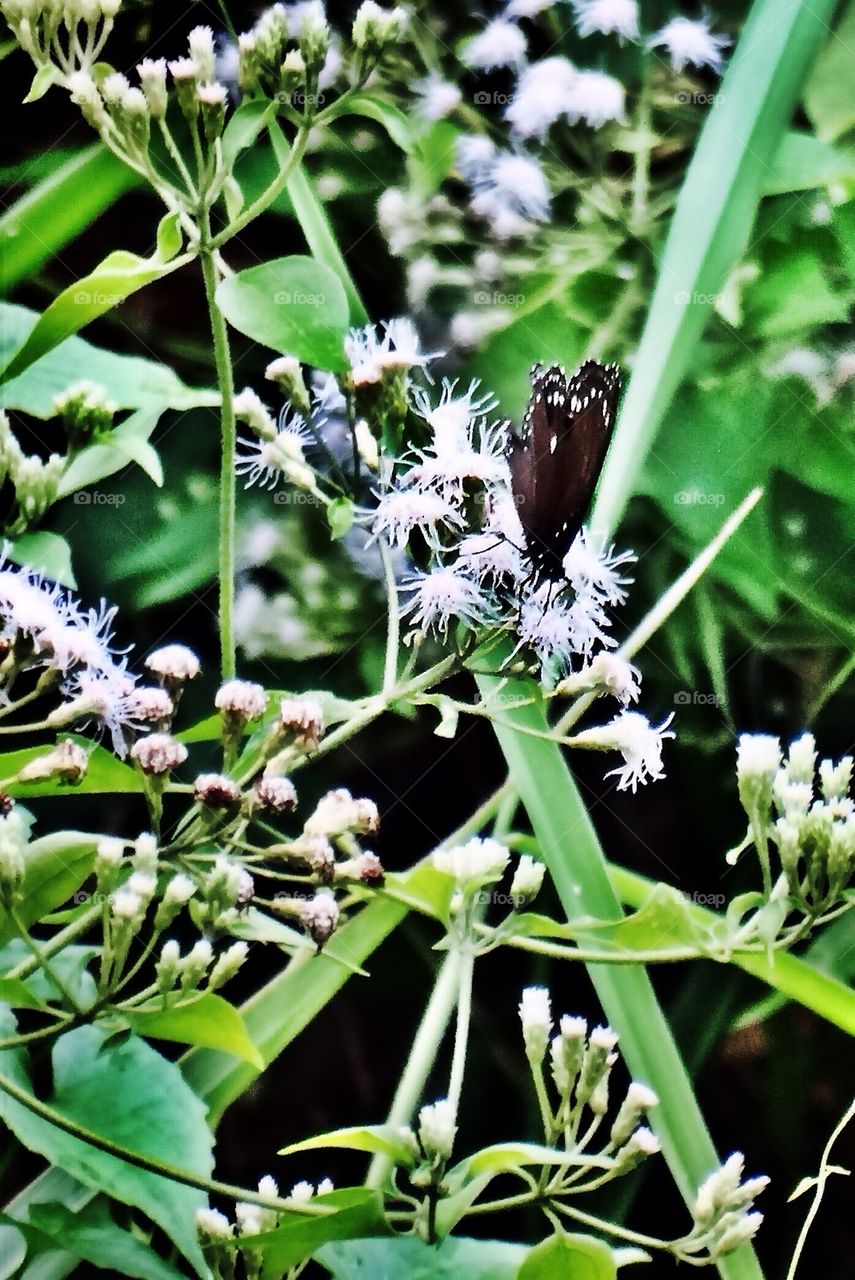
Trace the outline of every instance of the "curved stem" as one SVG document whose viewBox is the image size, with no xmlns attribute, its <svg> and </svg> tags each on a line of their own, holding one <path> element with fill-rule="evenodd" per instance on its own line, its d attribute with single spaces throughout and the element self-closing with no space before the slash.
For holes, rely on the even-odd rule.
<svg viewBox="0 0 855 1280">
<path fill-rule="evenodd" d="M 460 952 L 458 982 L 457 1015 L 453 1055 L 449 1081 L 448 1098 L 452 1105 L 455 1117 L 458 1113 L 464 1075 L 472 1010 L 472 992 L 474 973 L 475 953 L 467 941 Z"/>
</svg>

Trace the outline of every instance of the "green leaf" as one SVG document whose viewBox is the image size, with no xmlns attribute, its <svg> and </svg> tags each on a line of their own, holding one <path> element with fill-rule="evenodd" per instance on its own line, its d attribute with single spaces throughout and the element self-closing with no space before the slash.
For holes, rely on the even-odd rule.
<svg viewBox="0 0 855 1280">
<path fill-rule="evenodd" d="M 223 133 L 222 142 L 222 150 L 224 166 L 227 171 L 231 171 L 239 154 L 254 143 L 262 131 L 275 116 L 275 103 L 265 98 L 245 100 L 230 117 Z"/>
<path fill-rule="evenodd" d="M 43 97 L 57 80 L 59 74 L 59 70 L 54 63 L 46 63 L 39 66 L 35 74 L 29 91 L 22 101 L 27 104 L 37 101 Z"/>
<path fill-rule="evenodd" d="M 182 410 L 200 406 L 215 406 L 219 404 L 219 394 L 208 389 L 187 387 L 169 367 L 150 360 L 118 354 L 96 347 L 75 336 L 62 342 L 36 364 L 3 386 L 2 403 L 7 410 L 21 410 L 41 419 L 55 417 L 54 397 L 85 376 L 103 388 L 107 396 L 121 409 L 136 409 L 154 405 Z M 6 366 L 15 350 L 23 346 L 39 320 L 38 313 L 27 308 L 7 303 L 0 303 L 0 367 Z"/>
<path fill-rule="evenodd" d="M 455 1237 L 446 1239 L 436 1245 L 429 1245 L 417 1239 L 405 1238 L 390 1240 L 357 1240 L 341 1245 L 329 1245 L 318 1253 L 318 1261 L 328 1268 L 335 1280 L 403 1280 L 462 1280 L 515 1280 L 520 1265 L 527 1255 L 527 1247 L 518 1244 L 489 1240 Z M 574 1280 L 570 1274 L 564 1280 Z"/>
<path fill-rule="evenodd" d="M 797 103 L 807 70 L 826 35 L 835 0 L 799 0 L 783 8 L 777 0 L 755 0 L 703 129 L 680 192 L 661 258 L 657 282 L 633 365 L 633 371 L 601 482 L 592 522 L 603 534 L 613 529 L 634 486 L 668 404 L 694 358 L 699 337 L 727 277 L 746 248 L 759 201 L 761 180 L 779 147 Z"/>
<path fill-rule="evenodd" d="M 159 487 L 164 481 L 159 457 L 147 443 L 166 405 L 152 405 L 135 412 L 113 431 L 109 440 L 89 445 L 72 461 L 63 474 L 59 485 L 58 496 L 66 496 L 106 478 L 136 461 Z M 88 505 L 82 497 L 77 500 Z"/>
<path fill-rule="evenodd" d="M 24 851 L 25 867 L 18 913 L 26 925 L 32 925 L 55 908 L 67 902 L 91 872 L 98 837 L 83 833 L 63 831 L 30 842 Z M 16 936 L 16 930 L 8 919 L 4 910 L 0 910 L 0 947 Z"/>
<path fill-rule="evenodd" d="M 374 120 L 383 127 L 391 140 L 403 151 L 408 154 L 417 148 L 417 138 L 409 117 L 390 101 L 373 93 L 356 92 L 342 97 L 330 110 L 330 119 L 346 115 L 357 115 Z"/>
<path fill-rule="evenodd" d="M 1 977 L 0 982 L 0 1002 L 14 1008 L 43 1009 L 45 1002 L 34 995 L 24 980 L 18 979 Z"/>
<path fill-rule="evenodd" d="M 252 267 L 222 281 L 217 291 L 217 302 L 227 319 L 234 327 L 254 340 L 284 354 L 292 355 L 304 362 L 325 370 L 342 371 L 345 367 L 343 340 L 349 326 L 349 308 L 342 284 L 329 268 L 307 257 L 295 255 Z"/>
<path fill-rule="evenodd" d="M 804 92 L 805 109 L 819 136 L 824 141 L 832 141 L 850 130 L 855 124 L 855 86 L 852 75 L 852 50 L 855 46 L 855 4 L 850 2 L 836 28 L 829 32 L 829 37 L 817 60 Z"/>
<path fill-rule="evenodd" d="M 172 1163 L 178 1153 L 180 1166 L 201 1177 L 210 1177 L 213 1165 L 212 1138 L 205 1121 L 205 1107 L 185 1085 L 177 1068 L 135 1036 L 120 1046 L 105 1046 L 103 1032 L 87 1025 L 59 1037 L 53 1048 L 53 1091 L 46 1104 L 71 1122 L 139 1154 Z M 209 1275 L 195 1231 L 195 1210 L 206 1203 L 203 1193 L 132 1165 L 59 1128 L 5 1092 L 0 1095 L 0 1115 L 24 1145 L 40 1154 L 88 1186 L 138 1208 L 162 1228 L 201 1277 Z M 9 1049 L 0 1054 L 0 1070 L 20 1088 L 31 1091 L 22 1051 Z M 4 1034 L 12 1034 L 15 1026 L 9 1014 L 3 1020 Z"/>
<path fill-rule="evenodd" d="M 332 1211 L 322 1217 L 308 1217 L 297 1214 L 283 1214 L 278 1229 L 255 1237 L 251 1245 L 262 1253 L 262 1280 L 279 1280 L 302 1261 L 332 1241 L 348 1240 L 390 1234 L 376 1193 L 360 1188 L 343 1188 L 313 1200 L 314 1205 L 327 1207 Z"/>
<path fill-rule="evenodd" d="M 565 1151 L 535 1143 L 512 1142 L 499 1144 L 484 1148 L 463 1160 L 448 1171 L 448 1180 L 455 1181 L 488 1173 L 493 1175 L 529 1165 L 559 1166 L 577 1163 L 595 1168 L 609 1168 L 609 1161 L 602 1157 L 578 1155 L 572 1151 Z"/>
<path fill-rule="evenodd" d="M 518 1280 L 615 1280 L 617 1269 L 611 1249 L 601 1240 L 588 1236 L 559 1232 L 532 1248 L 518 1272 Z"/>
<path fill-rule="evenodd" d="M 90 273 L 61 292 L 42 315 L 22 345 L 14 354 L 0 374 L 0 384 L 11 380 L 94 319 L 115 307 L 132 293 L 192 260 L 192 254 L 174 257 L 181 240 L 177 230 L 177 214 L 168 214 L 159 225 L 157 234 L 158 248 L 152 258 L 143 258 L 131 252 L 119 250 L 112 252 Z"/>
<path fill-rule="evenodd" d="M 135 1032 L 147 1038 L 161 1039 L 222 1050 L 235 1055 L 260 1070 L 264 1064 L 258 1050 L 251 1040 L 240 1012 L 226 1000 L 215 993 L 206 992 L 191 1001 L 166 1009 L 134 1009 L 123 1012 Z"/>
<path fill-rule="evenodd" d="M 11 782 L 7 788 L 11 795 L 21 798 L 50 795 L 118 793 L 140 793 L 142 788 L 138 773 L 103 747 L 78 734 L 65 734 L 68 738 L 84 748 L 88 754 L 87 772 L 80 782 L 71 786 L 56 779 L 46 779 L 29 783 Z M 0 754 L 0 778 L 12 778 L 27 764 L 50 751 L 50 743 L 39 747 L 31 747 Z"/>
<path fill-rule="evenodd" d="M 784 136 L 774 156 L 769 170 L 763 174 L 761 191 L 766 195 L 808 190 L 823 187 L 836 182 L 847 181 L 855 177 L 855 148 L 841 149 L 819 139 L 812 134 L 793 131 Z"/>
<path fill-rule="evenodd" d="M 6 545 L 5 551 L 8 557 L 16 563 L 28 566 L 63 585 L 73 588 L 77 586 L 71 563 L 71 549 L 65 538 L 57 534 L 44 531 L 27 532 Z"/>
<path fill-rule="evenodd" d="M 343 537 L 352 526 L 354 517 L 354 510 L 352 501 L 347 497 L 334 498 L 327 506 L 326 511 L 327 519 L 333 540 L 337 540 Z"/>
<path fill-rule="evenodd" d="M 386 1155 L 396 1163 L 409 1167 L 413 1165 L 415 1157 L 412 1147 L 402 1140 L 398 1127 L 389 1125 L 377 1125 L 341 1129 L 312 1137 L 286 1147 L 279 1151 L 279 1155 L 288 1155 L 303 1151 L 331 1148 L 344 1149 Z"/>
<path fill-rule="evenodd" d="M 0 258 L 0 291 L 7 294 L 20 282 L 35 274 L 40 267 L 88 226 L 126 191 L 139 184 L 140 178 L 99 143 L 72 154 L 7 208 L 0 217 L 0 242 L 3 248 Z M 33 86 L 45 85 L 44 73 L 50 69 L 42 68 L 36 75 Z"/>
<path fill-rule="evenodd" d="M 301 166 L 297 166 L 288 180 L 287 189 L 296 216 L 314 259 L 332 270 L 341 283 L 348 301 L 350 323 L 355 326 L 362 326 L 368 323 L 369 316 L 362 302 L 323 207 L 316 195 L 308 177 Z M 277 125 L 276 131 L 271 130 L 271 140 L 280 164 L 284 163 L 289 150 L 287 142 Z"/>
<path fill-rule="evenodd" d="M 124 1277 L 137 1277 L 141 1280 L 180 1280 L 182 1273 L 158 1256 L 150 1245 L 118 1226 L 111 1217 L 107 1203 L 102 1197 L 96 1197 L 85 1208 L 74 1210 L 56 1201 L 34 1204 L 30 1210 L 29 1222 L 57 1248 L 73 1254 L 79 1259 Z"/>
</svg>

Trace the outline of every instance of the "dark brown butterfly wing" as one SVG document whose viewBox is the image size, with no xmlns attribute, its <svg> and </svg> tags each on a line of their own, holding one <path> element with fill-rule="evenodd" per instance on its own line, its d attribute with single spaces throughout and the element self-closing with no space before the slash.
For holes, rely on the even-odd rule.
<svg viewBox="0 0 855 1280">
<path fill-rule="evenodd" d="M 616 415 L 621 383 L 617 367 L 587 360 L 569 380 L 557 365 L 542 372 L 536 366 L 532 373 L 532 393 L 520 436 L 512 439 L 508 452 L 513 492 L 526 540 L 527 550 L 537 577 L 559 582 L 564 576 L 562 563 L 587 514 L 605 457 Z"/>
</svg>

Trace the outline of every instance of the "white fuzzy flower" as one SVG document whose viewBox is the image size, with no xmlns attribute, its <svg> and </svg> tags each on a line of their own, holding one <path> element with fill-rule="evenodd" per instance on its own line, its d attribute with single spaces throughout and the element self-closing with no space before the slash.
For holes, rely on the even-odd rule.
<svg viewBox="0 0 855 1280">
<path fill-rule="evenodd" d="M 452 1102 L 446 1098 L 422 1107 L 418 1116 L 419 1139 L 426 1155 L 430 1158 L 447 1159 L 451 1154 L 457 1130 L 455 1111 Z"/>
<path fill-rule="evenodd" d="M 505 67 L 518 68 L 524 64 L 527 50 L 526 38 L 516 23 L 505 18 L 496 18 L 489 22 L 482 32 L 467 43 L 462 56 L 466 65 L 473 69 L 491 71 Z"/>
<path fill-rule="evenodd" d="M 425 389 L 420 387 L 413 388 L 412 395 L 414 409 L 433 430 L 433 448 L 437 455 L 446 454 L 464 447 L 469 443 L 469 429 L 472 419 L 491 412 L 497 405 L 496 397 L 490 392 L 479 392 L 479 379 L 472 380 L 466 392 L 456 395 L 457 381 L 443 380 L 439 403 L 433 406 Z"/>
<path fill-rule="evenodd" d="M 149 671 L 168 682 L 178 681 L 182 682 L 196 677 L 200 670 L 200 663 L 196 654 L 186 646 L 179 644 L 171 644 L 162 647 L 149 654 L 144 664 Z"/>
<path fill-rule="evenodd" d="M 419 98 L 416 108 L 417 113 L 424 119 L 432 122 L 446 117 L 460 104 L 462 97 L 459 87 L 436 73 L 432 73 L 414 84 L 414 89 Z"/>
<path fill-rule="evenodd" d="M 294 478 L 295 468 L 305 468 L 304 450 L 312 441 L 311 433 L 301 415 L 294 413 L 280 420 L 281 427 L 273 439 L 257 438 L 249 440 L 241 437 L 237 443 L 245 452 L 236 454 L 235 469 L 237 474 L 246 476 L 246 488 L 255 484 L 272 489 L 282 478 Z"/>
<path fill-rule="evenodd" d="M 408 317 L 397 317 L 384 323 L 382 338 L 375 326 L 370 325 L 350 331 L 344 341 L 345 351 L 351 370 L 351 379 L 356 386 L 378 383 L 386 371 L 406 371 L 414 367 L 423 367 L 442 352 L 425 353 L 421 350 L 419 336 L 413 323 Z"/>
<path fill-rule="evenodd" d="M 533 18 L 552 7 L 552 0 L 509 0 L 505 10 L 505 16 L 511 18 Z"/>
<path fill-rule="evenodd" d="M 534 1062 L 540 1062 L 545 1055 L 552 1026 L 551 1000 L 549 990 L 544 987 L 531 987 L 523 989 L 519 1012 L 527 1056 Z"/>
<path fill-rule="evenodd" d="M 533 650 L 543 666 L 554 660 L 561 666 L 568 666 L 571 656 L 578 652 L 577 629 L 570 607 L 559 598 L 552 599 L 549 586 L 545 584 L 525 599 L 521 606 L 517 631 L 521 642 Z"/>
<path fill-rule="evenodd" d="M 412 592 L 412 597 L 403 612 L 411 614 L 413 622 L 419 629 L 426 632 L 434 629 L 444 635 L 452 618 L 474 625 L 481 625 L 488 619 L 490 612 L 489 603 L 483 591 L 456 568 L 441 566 L 422 574 L 413 575 L 405 586 Z"/>
<path fill-rule="evenodd" d="M 596 33 L 617 35 L 622 39 L 633 40 L 639 37 L 639 17 L 637 0 L 572 0 L 579 34 L 583 37 Z"/>
<path fill-rule="evenodd" d="M 87 668 L 75 673 L 61 686 L 68 700 L 49 714 L 46 720 L 49 724 L 60 725 L 95 718 L 110 732 L 114 752 L 124 759 L 128 751 L 127 732 L 138 723 L 130 700 L 134 690 L 134 681 L 120 667 L 109 671 L 92 671 Z"/>
<path fill-rule="evenodd" d="M 464 890 L 470 891 L 482 885 L 494 882 L 501 878 L 510 857 L 508 847 L 492 839 L 475 837 L 461 845 L 436 850 L 432 856 L 433 865 L 439 870 L 451 875 Z"/>
<path fill-rule="evenodd" d="M 198 1231 L 204 1236 L 217 1240 L 226 1240 L 231 1238 L 233 1234 L 233 1227 L 223 1213 L 216 1209 L 204 1208 L 196 1209 L 195 1221 Z"/>
<path fill-rule="evenodd" d="M 635 789 L 650 780 L 658 780 L 665 776 L 661 758 L 664 739 L 676 737 L 668 728 L 673 718 L 673 712 L 660 726 L 653 726 L 643 714 L 637 712 L 623 711 L 610 724 L 582 731 L 574 739 L 580 746 L 619 750 L 624 758 L 624 765 L 610 771 L 606 776 L 618 776 L 617 790 Z"/>
<path fill-rule="evenodd" d="M 257 683 L 236 679 L 232 679 L 221 685 L 215 696 L 215 705 L 217 709 L 245 721 L 254 720 L 263 715 L 267 707 L 267 695 L 263 687 Z"/>
<path fill-rule="evenodd" d="M 627 661 L 614 654 L 599 651 L 584 668 L 563 680 L 561 686 L 561 693 L 573 695 L 588 690 L 594 689 L 611 694 L 624 705 L 637 701 L 640 692 L 639 671 Z"/>
<path fill-rule="evenodd" d="M 418 529 L 430 544 L 437 545 L 439 527 L 461 528 L 464 522 L 462 517 L 447 500 L 438 493 L 410 489 L 406 490 L 392 490 L 380 499 L 374 515 L 372 527 L 374 538 L 385 534 L 391 542 L 401 547 L 405 546 L 414 529 Z"/>
<path fill-rule="evenodd" d="M 482 585 L 489 583 L 493 586 L 501 580 L 519 581 L 525 577 L 527 570 L 520 552 L 512 542 L 497 533 L 488 530 L 481 533 L 473 533 L 462 539 L 458 548 L 459 559 L 470 575 Z"/>
<path fill-rule="evenodd" d="M 722 50 L 731 44 L 729 38 L 713 34 L 706 18 L 695 20 L 682 16 L 673 18 L 648 41 L 649 48 L 663 47 L 667 50 L 674 70 L 679 73 L 689 64 L 698 67 L 707 66 L 719 73 L 722 66 Z"/>
<path fill-rule="evenodd" d="M 473 212 L 491 222 L 494 228 L 519 227 L 524 231 L 525 220 L 547 221 L 550 209 L 550 192 L 540 165 L 532 158 L 511 152 L 497 152 L 490 164 L 474 176 L 473 183 L 474 194 L 471 204 Z M 507 214 L 514 215 L 509 223 L 506 218 Z"/>
<path fill-rule="evenodd" d="M 131 757 L 139 763 L 141 769 L 147 774 L 159 776 L 168 772 L 186 761 L 188 753 L 186 747 L 170 735 L 163 733 L 150 734 L 136 742 L 131 750 Z"/>
<path fill-rule="evenodd" d="M 625 88 L 618 80 L 602 72 L 586 70 L 576 72 L 568 93 L 564 113 L 569 123 L 573 124 L 581 121 L 593 128 L 599 128 L 612 121 L 623 121 L 625 113 Z"/>
<path fill-rule="evenodd" d="M 515 133 L 524 138 L 536 137 L 542 140 L 550 126 L 567 112 L 568 107 L 572 101 L 573 86 L 577 73 L 571 63 L 563 57 L 557 56 L 544 59 L 527 67 L 520 77 L 512 100 L 504 115 Z"/>
<path fill-rule="evenodd" d="M 490 138 L 482 134 L 466 134 L 457 138 L 454 145 L 455 163 L 463 178 L 471 184 L 492 165 L 496 152 L 496 147 Z"/>
<path fill-rule="evenodd" d="M 611 605 L 622 604 L 626 598 L 625 588 L 630 585 L 632 580 L 621 573 L 622 568 L 637 561 L 632 551 L 617 552 L 610 546 L 607 551 L 598 547 L 594 537 L 589 530 L 583 528 L 574 541 L 563 562 L 564 573 L 576 593 L 587 592 L 603 603 Z"/>
</svg>

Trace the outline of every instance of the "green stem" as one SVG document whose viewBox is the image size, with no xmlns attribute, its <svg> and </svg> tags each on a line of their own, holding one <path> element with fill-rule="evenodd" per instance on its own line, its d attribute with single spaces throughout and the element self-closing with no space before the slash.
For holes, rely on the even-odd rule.
<svg viewBox="0 0 855 1280">
<path fill-rule="evenodd" d="M 399 614 L 397 588 L 390 550 L 385 539 L 380 537 L 378 544 L 382 561 L 387 595 L 387 634 L 382 691 L 385 697 L 394 689 L 397 679 L 398 655 L 400 643 L 400 618 Z"/>
<path fill-rule="evenodd" d="M 414 1040 L 391 1106 L 386 1123 L 397 1128 L 408 1124 L 414 1114 L 423 1091 L 425 1082 L 433 1066 L 457 999 L 460 982 L 460 953 L 452 950 L 444 960 Z M 389 1156 L 377 1153 L 373 1158 L 366 1179 L 366 1186 L 378 1190 L 384 1183 L 392 1166 Z"/>
<path fill-rule="evenodd" d="M 238 1186 L 203 1177 L 190 1171 L 127 1148 L 83 1126 L 41 1101 L 4 1074 L 0 1074 L 0 1090 L 31 1112 L 55 1127 L 89 1145 L 129 1164 L 177 1183 L 220 1195 L 234 1201 L 243 1201 L 282 1211 L 303 1213 L 309 1216 L 324 1216 L 332 1211 L 324 1206 L 297 1204 L 290 1200 L 265 1196 Z"/>
<path fill-rule="evenodd" d="M 77 937 L 88 930 L 101 916 L 101 907 L 96 905 L 89 908 L 77 919 L 54 935 L 51 939 L 39 946 L 39 956 L 32 955 L 27 959 L 22 961 L 5 975 L 7 978 L 22 979 L 28 977 L 44 962 L 60 951 Z"/>
<path fill-rule="evenodd" d="M 31 953 L 37 967 L 41 969 L 62 998 L 66 1001 L 72 1010 L 78 1015 L 82 1012 L 73 995 L 67 986 L 55 971 L 39 945 L 30 935 L 26 924 L 22 921 L 16 908 L 10 907 L 8 912 L 9 918 L 20 938 Z"/>
<path fill-rule="evenodd" d="M 203 242 L 199 250 L 212 333 L 215 365 L 221 398 L 221 454 L 219 510 L 219 621 L 221 652 L 221 676 L 224 680 L 233 677 L 236 669 L 233 621 L 235 559 L 236 495 L 235 455 L 236 451 L 236 423 L 233 405 L 234 383 L 226 322 L 216 302 L 217 274 L 211 237 L 210 214 L 206 208 L 201 223 Z"/>
<path fill-rule="evenodd" d="M 448 1097 L 457 1118 L 462 1090 L 471 1020 L 475 954 L 467 939 L 462 945 L 459 963 L 458 981 L 457 1014 L 453 1055 L 449 1082 Z"/>
<path fill-rule="evenodd" d="M 284 190 L 292 174 L 302 159 L 308 139 L 308 130 L 302 129 L 298 132 L 289 150 L 284 151 L 289 145 L 277 123 L 273 122 L 269 128 L 270 137 L 280 166 L 277 176 L 255 201 L 244 210 L 210 241 L 210 249 L 218 249 L 268 208 Z"/>
</svg>

